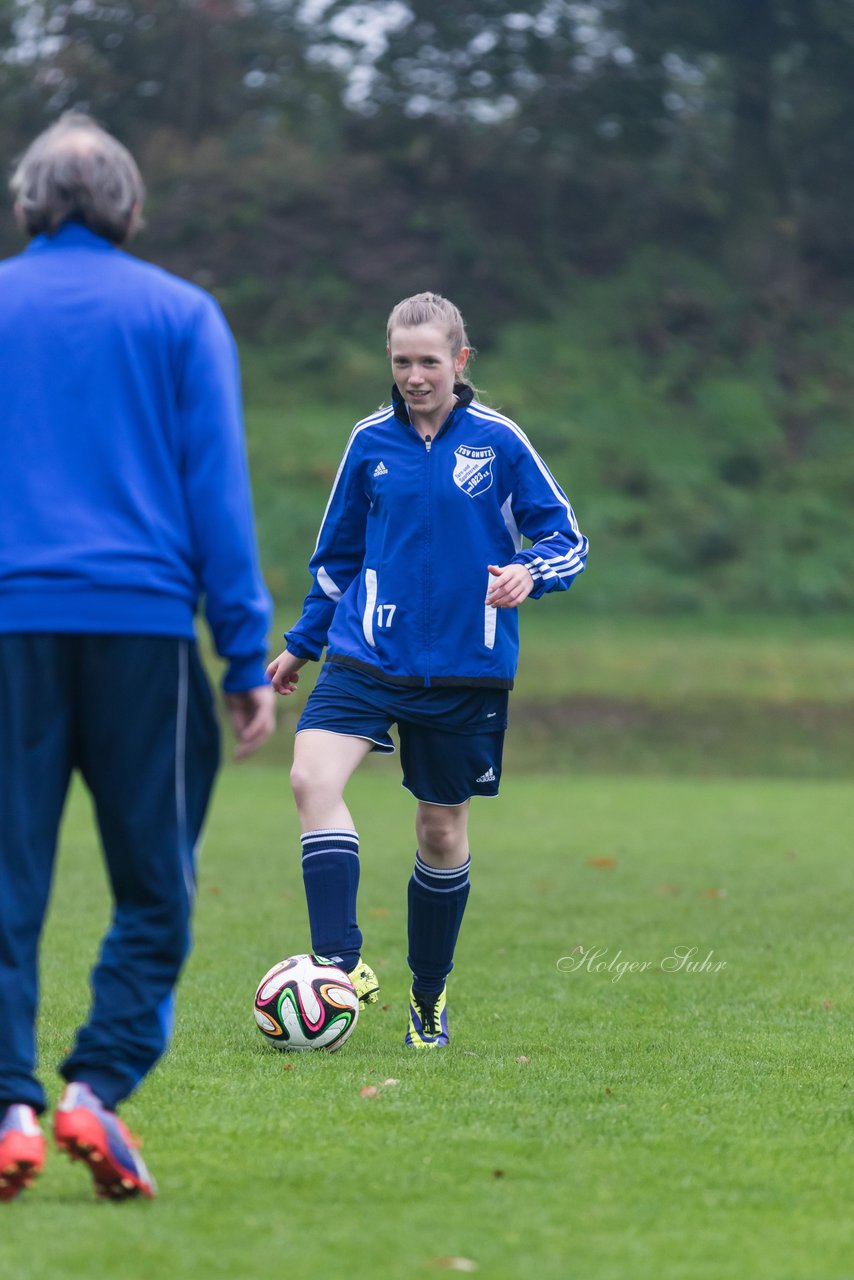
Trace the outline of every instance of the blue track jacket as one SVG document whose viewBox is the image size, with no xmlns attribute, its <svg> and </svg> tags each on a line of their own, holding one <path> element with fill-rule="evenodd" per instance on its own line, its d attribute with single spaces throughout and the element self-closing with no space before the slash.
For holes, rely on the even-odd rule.
<svg viewBox="0 0 854 1280">
<path fill-rule="evenodd" d="M 218 653 L 229 662 L 223 687 L 238 692 L 263 683 L 271 604 L 259 570 L 249 488 L 235 344 L 216 302 L 202 290 L 124 252 L 76 222 L 68 222 L 53 235 L 36 237 L 22 254 L 0 263 L 0 632 L 76 632 L 194 636 L 194 614 L 201 594 Z"/>
<path fill-rule="evenodd" d="M 359 422 L 350 436 L 325 513 L 309 568 L 315 580 L 298 623 L 285 635 L 288 650 L 298 657 L 317 658 L 326 644 L 328 659 L 363 670 L 390 683 L 415 686 L 472 685 L 512 687 L 519 650 L 517 610 L 487 607 L 488 564 L 524 563 L 534 577 L 534 599 L 553 589 L 567 589 L 584 567 L 588 547 L 565 494 L 517 424 L 473 399 L 470 387 L 457 385 L 458 403 L 429 446 L 410 423 L 405 403 L 395 390 L 393 405 Z M 522 549 L 523 534 L 533 545 Z"/>
</svg>

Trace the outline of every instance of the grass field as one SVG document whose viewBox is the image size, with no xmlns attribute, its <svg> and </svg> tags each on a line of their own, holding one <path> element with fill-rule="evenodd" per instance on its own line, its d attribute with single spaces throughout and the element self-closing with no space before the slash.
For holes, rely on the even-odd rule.
<svg viewBox="0 0 854 1280">
<path fill-rule="evenodd" d="M 648 776 L 825 778 L 854 778 L 854 626 L 850 618 L 697 617 L 655 618 L 592 616 L 583 612 L 584 579 L 572 593 L 524 606 L 522 614 L 522 655 L 512 703 L 506 755 L 511 768 L 566 775 L 611 773 Z M 282 732 L 264 754 L 285 766 L 291 755 L 291 733 L 318 667 L 305 667 L 300 692 L 280 705 Z M 277 623 L 275 645 L 294 616 L 283 614 Z"/>
<path fill-rule="evenodd" d="M 785 780 L 514 776 L 495 803 L 479 802 L 473 820 L 473 892 L 450 991 L 452 1046 L 440 1055 L 418 1058 L 401 1046 L 405 1018 L 404 899 L 412 856 L 411 801 L 397 784 L 396 762 L 383 760 L 355 780 L 350 794 L 363 837 L 362 921 L 368 958 L 383 979 L 382 1005 L 364 1013 L 352 1041 L 337 1055 L 283 1056 L 260 1039 L 249 1011 L 255 983 L 271 962 L 308 946 L 294 820 L 281 767 L 226 768 L 202 854 L 195 950 L 181 988 L 175 1047 L 123 1114 L 146 1138 L 145 1152 L 162 1190 L 156 1204 L 96 1205 L 85 1172 L 54 1155 L 38 1187 L 4 1210 L 0 1231 L 0 1271 L 29 1278 L 279 1276 L 392 1280 L 462 1268 L 496 1280 L 817 1280 L 853 1277 L 850 920 L 850 827 L 854 788 L 848 783 Z M 55 904 L 44 942 L 42 1056 L 48 1080 L 85 1007 L 87 970 L 108 909 L 84 795 L 77 790 L 68 810 Z M 694 973 L 678 963 L 684 948 L 696 948 Z"/>
</svg>

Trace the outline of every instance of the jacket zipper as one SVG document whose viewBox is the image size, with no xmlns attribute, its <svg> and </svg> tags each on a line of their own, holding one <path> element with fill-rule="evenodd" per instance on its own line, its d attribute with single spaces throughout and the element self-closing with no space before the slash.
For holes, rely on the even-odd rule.
<svg viewBox="0 0 854 1280">
<path fill-rule="evenodd" d="M 431 684 L 430 667 L 430 617 L 431 593 L 430 589 L 431 581 L 431 470 L 429 462 L 433 438 L 429 435 L 424 438 L 426 454 L 426 520 L 425 524 L 426 532 L 425 591 L 425 670 L 424 687 L 429 688 Z"/>
</svg>

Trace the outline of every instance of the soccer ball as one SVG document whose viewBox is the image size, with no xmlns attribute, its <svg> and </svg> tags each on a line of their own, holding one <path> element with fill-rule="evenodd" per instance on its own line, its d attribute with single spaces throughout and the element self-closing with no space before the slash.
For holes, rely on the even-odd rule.
<svg viewBox="0 0 854 1280">
<path fill-rule="evenodd" d="M 359 998 L 347 974 L 329 960 L 313 954 L 298 954 L 272 967 L 261 979 L 254 998 L 254 1016 L 261 1033 L 281 1050 L 323 1049 L 331 1052 L 339 1049 L 355 1029 L 359 1012 Z"/>
</svg>

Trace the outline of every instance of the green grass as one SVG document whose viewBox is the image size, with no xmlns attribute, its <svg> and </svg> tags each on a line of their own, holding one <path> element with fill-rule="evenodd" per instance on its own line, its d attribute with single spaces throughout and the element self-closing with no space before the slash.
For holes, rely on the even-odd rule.
<svg viewBox="0 0 854 1280">
<path fill-rule="evenodd" d="M 644 251 L 609 280 L 573 280 L 568 307 L 541 324 L 527 320 L 482 334 L 489 345 L 472 370 L 489 403 L 519 422 L 565 488 L 591 545 L 590 570 L 582 588 L 590 609 L 653 615 L 760 610 L 788 616 L 850 614 L 854 596 L 847 549 L 854 538 L 852 474 L 850 319 L 820 332 L 807 321 L 787 358 L 775 343 L 743 346 L 728 328 L 740 308 L 715 272 L 697 271 L 695 262 Z M 335 469 L 351 426 L 388 396 L 390 383 L 379 334 L 368 329 L 350 341 L 313 335 L 314 356 L 289 344 L 267 348 L 245 344 L 242 352 L 247 406 L 247 433 L 264 569 L 277 599 L 287 601 L 301 593 L 302 569 L 310 553 Z M 690 297 L 712 326 L 703 338 L 672 323 L 671 301 L 677 294 L 683 302 Z M 783 391 L 780 360 L 793 362 Z"/>
<path fill-rule="evenodd" d="M 850 778 L 854 773 L 854 630 L 850 618 L 686 617 L 667 619 L 591 616 L 585 609 L 583 578 L 572 593 L 523 605 L 521 660 L 511 706 L 507 758 L 510 768 L 562 773 L 700 776 Z M 279 702 L 281 733 L 263 757 L 285 764 L 290 757 L 292 732 L 318 667 L 312 663 L 304 669 L 299 694 Z M 280 614 L 274 629 L 273 651 L 280 651 L 282 631 L 294 621 L 299 604 L 290 615 Z"/>
<path fill-rule="evenodd" d="M 813 620 L 762 617 L 682 619 L 592 618 L 583 614 L 582 600 L 545 601 L 539 612 L 524 617 L 521 667 L 511 708 L 510 762 L 575 772 L 697 776 L 850 778 L 854 772 L 854 629 L 849 618 Z"/>
<path fill-rule="evenodd" d="M 124 1114 L 146 1137 L 146 1155 L 161 1184 L 160 1201 L 113 1206 L 92 1203 L 86 1173 L 53 1156 L 39 1187 L 4 1210 L 0 1243 L 2 1273 L 33 1278 L 290 1275 L 382 1280 L 433 1274 L 444 1257 L 471 1258 L 483 1277 L 606 1280 L 842 1280 L 851 1276 L 852 1145 L 849 825 L 854 788 L 845 782 L 510 777 L 499 801 L 476 805 L 473 821 L 474 888 L 449 995 L 453 1045 L 444 1054 L 418 1058 L 401 1046 L 405 1008 L 405 887 L 413 852 L 411 799 L 397 786 L 397 765 L 384 759 L 357 777 L 350 793 L 363 838 L 362 920 L 368 958 L 382 976 L 384 1005 L 366 1011 L 351 1042 L 337 1055 L 282 1056 L 260 1039 L 249 1012 L 253 987 L 269 964 L 308 945 L 294 821 L 283 769 L 259 766 L 224 771 L 202 857 L 196 948 L 181 987 L 175 1046 Z M 84 1011 L 86 973 L 108 910 L 85 802 L 77 791 L 69 807 L 53 914 L 44 941 L 44 1002 L 40 1041 L 47 1076 Z M 575 964 L 596 946 L 608 961 L 649 961 L 646 972 L 560 971 L 562 956 Z M 661 962 L 679 946 L 726 963 L 719 972 L 661 972 Z M 371 1099 L 359 1090 L 394 1078 Z"/>
<path fill-rule="evenodd" d="M 695 698 L 764 702 L 778 705 L 801 701 L 854 704 L 854 621 L 846 616 L 817 619 L 762 616 L 731 616 L 655 618 L 624 616 L 591 617 L 585 606 L 583 576 L 572 592 L 523 606 L 521 613 L 521 658 L 516 688 L 519 696 L 539 702 L 580 694 L 673 703 Z"/>
</svg>

